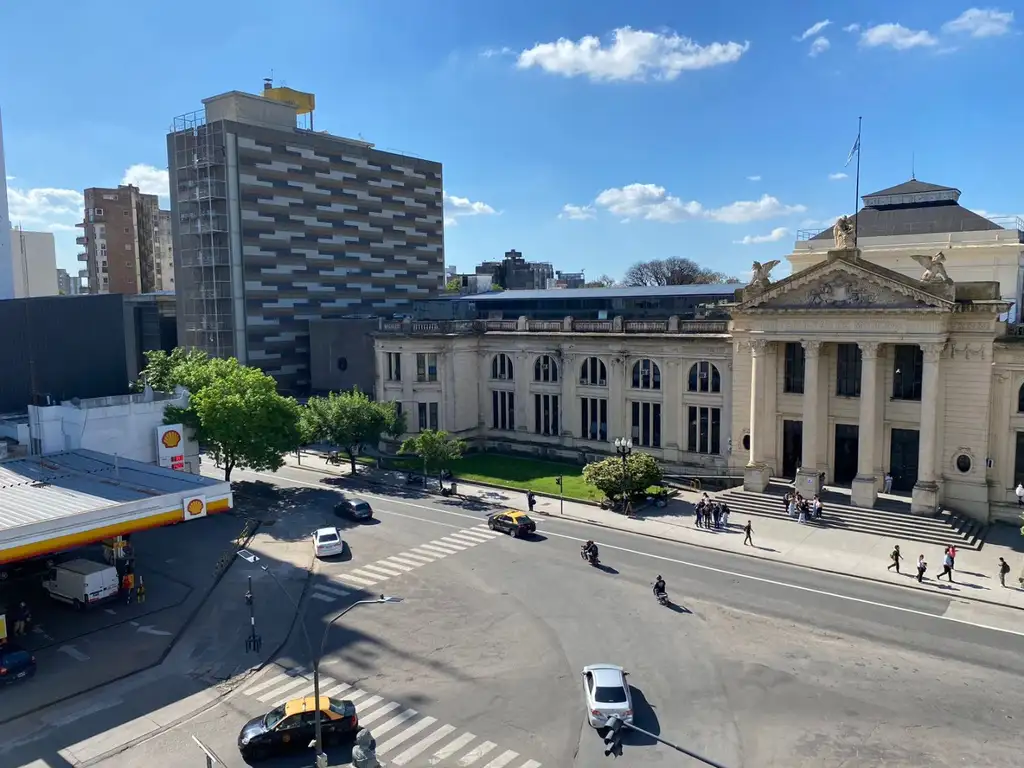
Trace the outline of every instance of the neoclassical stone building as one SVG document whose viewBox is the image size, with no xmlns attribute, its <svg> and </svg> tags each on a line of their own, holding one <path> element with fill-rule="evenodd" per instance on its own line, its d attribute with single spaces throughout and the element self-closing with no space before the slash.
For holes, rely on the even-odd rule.
<svg viewBox="0 0 1024 768">
<path fill-rule="evenodd" d="M 887 471 L 893 475 L 895 492 L 910 496 L 913 511 L 930 514 L 940 505 L 981 520 L 1018 519 L 1013 487 L 1024 478 L 1024 341 L 1006 321 L 1011 296 L 1019 296 L 1019 266 L 983 281 L 957 244 L 947 240 L 944 259 L 930 259 L 937 251 L 909 253 L 914 243 L 897 242 L 888 252 L 864 237 L 860 248 L 818 249 L 819 259 L 788 277 L 772 283 L 767 270 L 756 270 L 751 284 L 738 292 L 728 321 L 607 321 L 495 320 L 383 323 L 375 341 L 378 399 L 399 401 L 412 429 L 443 428 L 483 447 L 584 459 L 614 452 L 613 440 L 621 436 L 683 472 L 743 474 L 747 489 L 762 491 L 771 477 L 793 478 L 802 492 L 815 493 L 822 476 L 829 485 L 849 486 L 855 505 L 872 506 Z M 1003 248 L 1004 260 L 1021 263 L 1020 232 L 1015 250 Z M 1008 247 L 1006 229 L 992 230 Z M 902 258 L 899 270 L 880 264 Z"/>
</svg>

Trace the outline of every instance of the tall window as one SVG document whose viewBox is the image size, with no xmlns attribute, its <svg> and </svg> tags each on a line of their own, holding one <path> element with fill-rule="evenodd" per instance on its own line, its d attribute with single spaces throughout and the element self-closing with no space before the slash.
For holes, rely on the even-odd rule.
<svg viewBox="0 0 1024 768">
<path fill-rule="evenodd" d="M 837 345 L 837 369 L 836 396 L 855 397 L 860 397 L 861 371 L 862 360 L 860 347 L 856 344 L 842 343 Z"/>
<path fill-rule="evenodd" d="M 1016 435 L 1016 445 L 1015 454 L 1014 475 L 1013 484 L 1024 482 L 1024 432 L 1019 431 L 1015 433 Z"/>
<path fill-rule="evenodd" d="M 661 405 L 657 403 L 640 402 L 634 401 L 631 405 L 632 442 L 636 445 L 647 447 L 661 447 Z"/>
<path fill-rule="evenodd" d="M 692 392 L 717 393 L 721 391 L 721 378 L 717 367 L 707 361 L 701 361 L 693 365 L 690 369 L 688 377 L 688 391 Z"/>
<path fill-rule="evenodd" d="M 1017 411 L 1020 413 L 1024 413 L 1024 384 L 1022 384 L 1018 392 L 1018 406 Z"/>
<path fill-rule="evenodd" d="M 396 352 L 389 352 L 387 355 L 387 380 L 392 381 L 401 381 L 401 354 Z"/>
<path fill-rule="evenodd" d="M 515 429 L 515 410 L 514 393 L 506 391 L 492 391 L 492 428 L 496 430 L 503 430 L 510 431 Z"/>
<path fill-rule="evenodd" d="M 427 403 L 420 402 L 418 405 L 418 428 L 421 432 L 430 428 L 429 427 Z"/>
<path fill-rule="evenodd" d="M 513 379 L 513 367 L 511 358 L 507 354 L 499 353 L 493 357 L 491 367 L 491 379 L 505 379 L 509 380 Z"/>
<path fill-rule="evenodd" d="M 547 394 L 534 394 L 535 432 L 543 435 L 558 436 L 559 420 L 559 396 Z"/>
<path fill-rule="evenodd" d="M 604 398 L 589 398 L 585 397 L 580 399 L 581 407 L 581 425 L 580 438 L 598 441 L 608 441 L 607 421 L 608 417 L 608 401 Z"/>
<path fill-rule="evenodd" d="M 920 401 L 922 397 L 923 353 L 919 345 L 894 345 L 893 399 L 897 400 Z"/>
<path fill-rule="evenodd" d="M 645 358 L 635 362 L 632 369 L 632 388 L 660 390 L 661 386 L 661 378 L 660 369 L 654 361 Z"/>
<path fill-rule="evenodd" d="M 417 382 L 437 382 L 437 353 L 417 353 L 416 357 L 417 373 Z"/>
<path fill-rule="evenodd" d="M 534 380 L 538 382 L 549 382 L 553 383 L 558 381 L 558 371 L 556 359 L 548 355 L 542 355 L 536 359 L 534 367 Z"/>
<path fill-rule="evenodd" d="M 784 350 L 784 393 L 804 394 L 805 363 L 805 351 L 803 345 L 798 342 L 786 342 Z"/>
<path fill-rule="evenodd" d="M 721 409 L 710 407 L 701 407 L 689 406 L 688 411 L 688 434 L 687 443 L 689 452 L 707 454 L 721 454 Z"/>
<path fill-rule="evenodd" d="M 601 361 L 598 357 L 593 356 L 584 358 L 581 368 L 580 377 L 580 384 L 590 386 L 607 386 L 607 372 L 605 363 Z"/>
</svg>

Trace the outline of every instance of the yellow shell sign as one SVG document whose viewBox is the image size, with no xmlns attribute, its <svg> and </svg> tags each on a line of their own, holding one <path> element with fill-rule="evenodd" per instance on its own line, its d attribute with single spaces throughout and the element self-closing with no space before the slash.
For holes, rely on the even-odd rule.
<svg viewBox="0 0 1024 768">
<path fill-rule="evenodd" d="M 181 434 L 176 430 L 171 429 L 164 432 L 161 438 L 161 443 L 165 448 L 172 449 L 177 448 L 181 443 Z"/>
<path fill-rule="evenodd" d="M 207 512 L 205 497 L 191 497 L 184 499 L 183 503 L 184 521 L 200 518 L 206 516 Z"/>
</svg>

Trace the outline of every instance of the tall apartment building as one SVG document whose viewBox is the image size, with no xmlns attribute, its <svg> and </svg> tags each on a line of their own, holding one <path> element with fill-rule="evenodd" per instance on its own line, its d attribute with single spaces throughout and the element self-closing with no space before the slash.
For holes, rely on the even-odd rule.
<svg viewBox="0 0 1024 768">
<path fill-rule="evenodd" d="M 14 298 L 14 280 L 12 252 L 10 234 L 11 223 L 9 217 L 8 200 L 2 126 L 2 117 L 0 117 L 0 300 Z"/>
<path fill-rule="evenodd" d="M 56 271 L 57 287 L 59 295 L 72 295 L 72 279 L 66 269 L 58 268 Z"/>
<path fill-rule="evenodd" d="M 309 390 L 309 321 L 358 314 L 392 314 L 412 307 L 413 301 L 439 295 L 443 282 L 442 164 L 376 149 L 373 144 L 299 128 L 299 116 L 312 113 L 313 96 L 267 86 L 262 96 L 233 91 L 203 100 L 204 110 L 177 118 L 167 139 L 172 201 L 179 343 L 201 349 L 215 356 L 233 356 L 274 376 L 282 390 L 301 393 Z"/>
<path fill-rule="evenodd" d="M 118 293 L 131 295 L 173 289 L 169 257 L 158 244 L 163 236 L 165 243 L 170 234 L 162 235 L 160 228 L 161 215 L 158 196 L 143 193 L 134 185 L 122 185 L 116 188 L 89 188 L 84 191 L 84 220 L 78 225 L 84 229 L 76 241 L 87 249 L 79 253 L 78 259 L 87 263 L 89 293 Z"/>
<path fill-rule="evenodd" d="M 33 232 L 17 227 L 9 232 L 11 247 L 11 260 L 13 284 L 13 298 L 28 298 L 58 295 L 56 264 L 55 238 L 52 232 Z"/>
<path fill-rule="evenodd" d="M 155 237 L 155 249 L 154 262 L 156 291 L 174 291 L 173 235 L 171 211 L 159 209 Z"/>
</svg>

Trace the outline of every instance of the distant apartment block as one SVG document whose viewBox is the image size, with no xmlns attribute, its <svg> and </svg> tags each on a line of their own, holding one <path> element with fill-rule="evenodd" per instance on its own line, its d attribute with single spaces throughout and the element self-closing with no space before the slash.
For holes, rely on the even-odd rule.
<svg viewBox="0 0 1024 768">
<path fill-rule="evenodd" d="M 234 91 L 203 100 L 204 110 L 177 118 L 167 139 L 172 201 L 172 223 L 180 343 L 216 356 L 233 356 L 274 376 L 282 390 L 301 393 L 311 388 L 309 321 L 355 315 L 391 315 L 411 308 L 414 301 L 440 295 L 444 275 L 442 185 L 442 164 L 374 148 L 373 144 L 300 128 L 300 117 L 312 114 L 313 96 L 267 86 L 261 96 Z"/>
<path fill-rule="evenodd" d="M 572 289 L 583 288 L 585 285 L 585 276 L 583 272 L 568 272 L 557 270 L 554 278 L 548 278 L 546 287 L 550 289 Z"/>
<path fill-rule="evenodd" d="M 32 232 L 16 227 L 9 232 L 11 248 L 11 278 L 13 285 L 13 298 L 28 298 L 58 295 L 55 242 L 54 235 L 50 232 Z"/>
<path fill-rule="evenodd" d="M 519 251 L 513 250 L 506 252 L 502 261 L 483 262 L 475 268 L 476 275 L 491 275 L 493 283 L 507 290 L 529 290 L 544 289 L 548 287 L 548 280 L 553 279 L 555 275 L 552 265 L 546 262 L 527 262 Z"/>
<path fill-rule="evenodd" d="M 88 290 L 92 294 L 115 293 L 130 295 L 173 289 L 172 257 L 166 250 L 170 241 L 169 212 L 160 212 L 158 196 L 143 193 L 134 185 L 122 185 L 116 188 L 87 188 L 84 193 L 84 219 L 79 225 L 84 231 L 76 241 L 86 249 L 78 254 L 78 259 L 87 264 Z"/>
<path fill-rule="evenodd" d="M 65 269 L 58 268 L 56 271 L 57 275 L 57 287 L 59 295 L 73 295 L 72 284 L 72 278 Z"/>
</svg>

